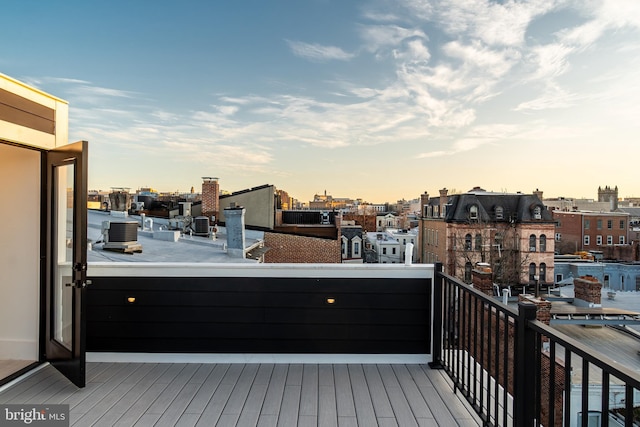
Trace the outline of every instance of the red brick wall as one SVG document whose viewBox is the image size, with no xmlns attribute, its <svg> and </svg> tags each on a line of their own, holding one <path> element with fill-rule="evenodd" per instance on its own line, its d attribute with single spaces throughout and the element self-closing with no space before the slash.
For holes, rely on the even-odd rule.
<svg viewBox="0 0 640 427">
<path fill-rule="evenodd" d="M 341 263 L 341 251 L 340 240 L 318 238 L 281 233 L 264 232 L 265 246 L 270 249 L 265 253 L 265 263 Z"/>
</svg>

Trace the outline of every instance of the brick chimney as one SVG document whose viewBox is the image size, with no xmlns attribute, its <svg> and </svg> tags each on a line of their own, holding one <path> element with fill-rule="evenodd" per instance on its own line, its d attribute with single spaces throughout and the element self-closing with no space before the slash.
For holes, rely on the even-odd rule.
<svg viewBox="0 0 640 427">
<path fill-rule="evenodd" d="M 519 301 L 527 301 L 536 304 L 536 319 L 548 325 L 550 324 L 551 316 L 551 310 L 552 304 L 550 301 L 535 297 L 535 296 L 527 294 L 521 294 L 517 297 Z M 547 338 L 543 336 L 543 340 L 547 341 Z"/>
<path fill-rule="evenodd" d="M 445 205 L 446 205 L 448 201 L 447 194 L 448 196 L 448 191 L 446 188 L 442 188 L 444 189 L 439 190 L 440 195 L 439 202 L 439 209 L 440 217 L 444 217 L 445 215 Z"/>
<path fill-rule="evenodd" d="M 533 193 L 533 195 L 537 196 L 540 200 L 541 202 L 543 199 L 543 192 L 536 188 L 536 189 Z"/>
<path fill-rule="evenodd" d="M 420 196 L 421 212 L 422 210 L 421 214 L 422 218 L 427 216 L 427 207 L 429 203 L 429 195 L 426 191 Z"/>
<path fill-rule="evenodd" d="M 493 287 L 492 272 L 491 268 L 485 267 L 487 268 L 475 268 L 471 271 L 472 277 L 472 281 L 473 287 L 486 294 L 492 296 L 493 294 Z"/>
<path fill-rule="evenodd" d="M 203 177 L 202 190 L 202 215 L 210 218 L 213 216 L 217 221 L 219 210 L 219 187 L 218 178 L 208 177 Z"/>
<path fill-rule="evenodd" d="M 599 282 L 598 279 L 592 276 L 582 276 L 574 279 L 574 305 L 584 307 L 601 307 L 601 295 L 602 283 Z"/>
</svg>

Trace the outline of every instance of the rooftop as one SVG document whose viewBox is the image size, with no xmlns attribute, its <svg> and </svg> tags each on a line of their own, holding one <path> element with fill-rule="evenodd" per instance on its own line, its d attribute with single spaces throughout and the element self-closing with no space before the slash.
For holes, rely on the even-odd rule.
<svg viewBox="0 0 640 427">
<path fill-rule="evenodd" d="M 181 235 L 176 242 L 158 238 L 162 230 L 167 228 L 168 220 L 160 218 L 152 218 L 152 228 L 144 231 L 138 228 L 138 243 L 142 245 L 142 252 L 126 253 L 103 249 L 103 244 L 99 243 L 102 239 L 102 221 L 112 221 L 116 222 L 131 221 L 141 222 L 141 218 L 136 215 L 131 215 L 125 218 L 112 216 L 108 212 L 96 211 L 88 211 L 88 239 L 92 243 L 91 248 L 88 252 L 88 262 L 182 262 L 205 263 L 256 263 L 254 259 L 245 259 L 229 256 L 226 250 L 227 244 L 226 228 L 218 226 L 215 239 L 191 234 Z M 264 232 L 251 230 L 246 230 L 245 249 L 251 249 L 260 245 L 264 238 Z"/>
</svg>

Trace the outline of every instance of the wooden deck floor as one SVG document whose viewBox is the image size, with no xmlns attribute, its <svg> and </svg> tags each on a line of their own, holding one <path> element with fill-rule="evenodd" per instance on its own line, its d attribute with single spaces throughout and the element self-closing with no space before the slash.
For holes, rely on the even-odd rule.
<svg viewBox="0 0 640 427">
<path fill-rule="evenodd" d="M 449 381 L 441 371 L 432 370 L 426 365 L 384 364 L 222 364 L 134 363 L 87 363 L 87 387 L 77 389 L 51 366 L 46 366 L 0 393 L 0 403 L 69 404 L 72 426 L 360 426 L 477 426 L 482 425 L 467 404 L 454 395 Z"/>
</svg>

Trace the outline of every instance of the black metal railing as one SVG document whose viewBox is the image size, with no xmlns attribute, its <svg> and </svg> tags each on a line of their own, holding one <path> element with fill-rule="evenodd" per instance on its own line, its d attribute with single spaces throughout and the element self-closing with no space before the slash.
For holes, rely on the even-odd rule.
<svg viewBox="0 0 640 427">
<path fill-rule="evenodd" d="M 507 306 L 493 297 L 441 272 L 441 266 L 437 265 L 434 292 L 433 368 L 443 368 L 453 381 L 455 391 L 462 393 L 479 415 L 485 425 L 492 426 L 640 426 L 640 420 L 640 394 L 640 374 L 619 364 L 602 354 L 536 319 L 538 309 L 535 303 L 520 301 L 516 309 Z"/>
</svg>

